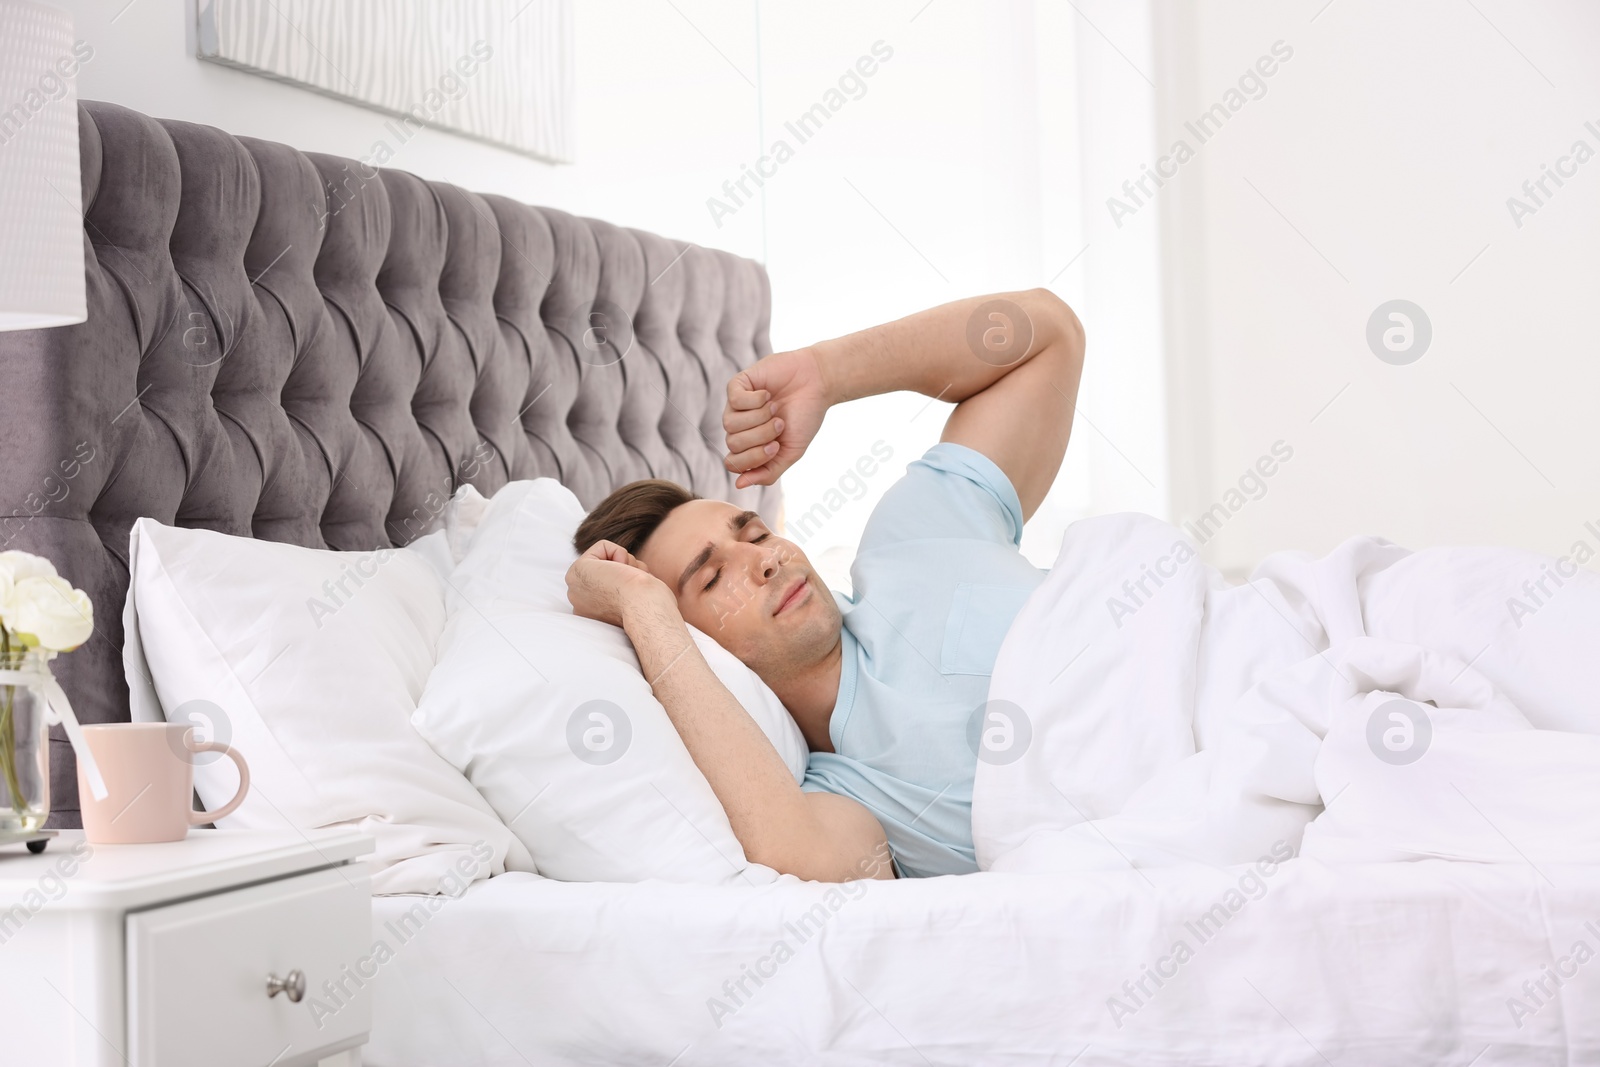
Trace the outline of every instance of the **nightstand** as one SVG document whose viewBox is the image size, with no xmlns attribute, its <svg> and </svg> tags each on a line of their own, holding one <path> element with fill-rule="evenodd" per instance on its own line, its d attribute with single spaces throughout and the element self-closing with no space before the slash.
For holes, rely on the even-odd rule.
<svg viewBox="0 0 1600 1067">
<path fill-rule="evenodd" d="M 229 831 L 196 829 L 184 841 L 150 845 L 90 846 L 79 831 L 64 831 L 39 855 L 16 845 L 0 851 L 0 1039 L 5 1063 L 107 1067 L 357 1067 L 371 1024 L 370 993 L 350 969 L 367 954 L 372 939 L 370 877 L 358 858 L 374 850 L 373 839 L 352 831 Z"/>
</svg>

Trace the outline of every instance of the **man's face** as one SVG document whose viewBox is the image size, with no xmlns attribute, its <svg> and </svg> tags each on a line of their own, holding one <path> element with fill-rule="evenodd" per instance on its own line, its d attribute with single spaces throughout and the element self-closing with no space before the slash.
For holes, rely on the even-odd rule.
<svg viewBox="0 0 1600 1067">
<path fill-rule="evenodd" d="M 758 515 L 722 501 L 700 499 L 675 507 L 647 540 L 637 558 L 675 593 L 682 618 L 709 635 L 764 678 L 782 677 L 824 656 L 838 640 L 842 618 L 830 592 L 794 543 L 772 534 Z"/>
</svg>

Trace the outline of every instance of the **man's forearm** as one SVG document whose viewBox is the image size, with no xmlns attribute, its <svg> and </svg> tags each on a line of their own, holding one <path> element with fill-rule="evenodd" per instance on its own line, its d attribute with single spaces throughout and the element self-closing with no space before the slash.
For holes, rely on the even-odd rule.
<svg viewBox="0 0 1600 1067">
<path fill-rule="evenodd" d="M 797 870 L 797 859 L 815 847 L 818 828 L 809 805 L 775 747 L 709 667 L 674 605 L 651 602 L 634 606 L 624 614 L 623 625 L 636 650 L 644 674 L 694 760 L 724 808 L 749 860 L 808 877 L 827 877 Z"/>
<path fill-rule="evenodd" d="M 831 404 L 898 390 L 910 390 L 958 403 L 982 391 L 1050 345 L 1063 341 L 1069 332 L 1079 329 L 1076 317 L 1064 302 L 1046 289 L 974 297 L 949 303 L 879 326 L 810 346 Z"/>
</svg>

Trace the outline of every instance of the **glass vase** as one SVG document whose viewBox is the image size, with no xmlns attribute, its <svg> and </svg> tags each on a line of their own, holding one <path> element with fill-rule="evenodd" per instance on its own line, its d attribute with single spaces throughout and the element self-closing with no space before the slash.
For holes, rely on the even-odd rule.
<svg viewBox="0 0 1600 1067">
<path fill-rule="evenodd" d="M 45 689 L 48 665 L 38 648 L 23 651 L 7 650 L 0 654 L 0 833 L 30 833 L 43 827 L 49 813 L 49 744 Z"/>
</svg>

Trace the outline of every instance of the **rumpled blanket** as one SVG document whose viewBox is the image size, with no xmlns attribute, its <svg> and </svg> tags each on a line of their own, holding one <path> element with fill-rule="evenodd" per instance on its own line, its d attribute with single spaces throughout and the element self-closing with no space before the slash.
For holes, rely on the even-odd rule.
<svg viewBox="0 0 1600 1067">
<path fill-rule="evenodd" d="M 1008 630 L 974 734 L 980 760 L 974 786 L 973 827 L 979 865 L 997 871 L 1062 871 L 1154 866 L 1185 862 L 1244 864 L 1283 847 L 1328 861 L 1363 862 L 1433 858 L 1506 863 L 1600 862 L 1600 577 L 1582 568 L 1600 543 L 1597 530 L 1560 559 L 1504 548 L 1435 548 L 1412 552 L 1373 536 L 1353 538 L 1322 559 L 1288 551 L 1268 557 L 1244 584 L 1233 585 L 1204 563 L 1178 528 L 1146 516 L 1123 514 L 1080 521 L 1069 528 L 1053 569 Z"/>
</svg>

